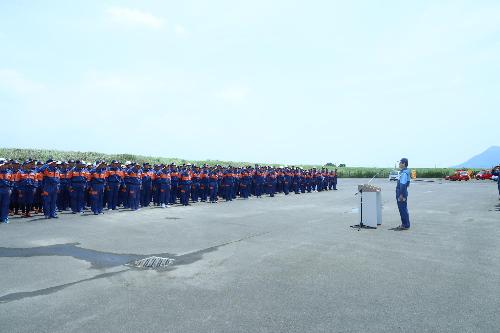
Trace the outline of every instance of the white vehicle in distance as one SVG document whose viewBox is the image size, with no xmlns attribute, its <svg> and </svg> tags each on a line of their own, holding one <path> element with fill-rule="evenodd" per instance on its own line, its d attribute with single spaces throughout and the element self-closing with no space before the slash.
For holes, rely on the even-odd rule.
<svg viewBox="0 0 500 333">
<path fill-rule="evenodd" d="M 392 170 L 389 174 L 389 181 L 398 181 L 400 176 L 400 171 L 396 170 Z"/>
</svg>

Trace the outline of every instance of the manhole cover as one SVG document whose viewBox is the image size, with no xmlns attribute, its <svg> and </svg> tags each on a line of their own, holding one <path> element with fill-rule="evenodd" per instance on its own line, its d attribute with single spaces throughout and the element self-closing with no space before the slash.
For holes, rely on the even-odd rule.
<svg viewBox="0 0 500 333">
<path fill-rule="evenodd" d="M 164 268 L 172 264 L 176 260 L 169 258 L 165 258 L 153 256 L 151 257 L 145 258 L 138 260 L 132 262 L 126 265 L 138 268 L 151 268 L 155 269 L 160 268 Z"/>
</svg>

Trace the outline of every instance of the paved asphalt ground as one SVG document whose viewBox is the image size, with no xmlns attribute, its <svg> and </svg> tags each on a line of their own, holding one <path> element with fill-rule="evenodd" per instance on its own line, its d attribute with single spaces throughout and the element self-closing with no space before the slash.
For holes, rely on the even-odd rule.
<svg viewBox="0 0 500 333">
<path fill-rule="evenodd" d="M 0 332 L 393 332 L 500 332 L 500 215 L 497 188 L 493 182 L 414 182 L 410 188 L 409 206 L 412 225 L 411 231 L 391 231 L 400 223 L 394 196 L 394 184 L 382 179 L 372 182 L 383 187 L 383 225 L 376 230 L 355 230 L 348 226 L 358 222 L 358 198 L 354 196 L 356 185 L 368 180 L 340 179 L 339 191 L 262 198 L 214 204 L 201 203 L 187 207 L 155 208 L 143 209 L 137 212 L 121 211 L 98 216 L 77 216 L 63 213 L 59 220 L 13 219 L 10 225 L 0 225 Z M 162 271 L 132 268 L 123 264 L 150 254 L 176 259 L 173 265 Z"/>
</svg>

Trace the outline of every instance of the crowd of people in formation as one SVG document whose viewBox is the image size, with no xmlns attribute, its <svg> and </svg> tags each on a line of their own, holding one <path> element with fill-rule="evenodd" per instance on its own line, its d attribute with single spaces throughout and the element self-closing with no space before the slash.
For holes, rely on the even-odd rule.
<svg viewBox="0 0 500 333">
<path fill-rule="evenodd" d="M 216 166 L 183 164 L 179 166 L 161 164 L 155 165 L 126 162 L 123 166 L 119 161 L 113 160 L 109 164 L 104 161 L 98 161 L 93 164 L 89 164 L 81 160 L 57 161 L 50 159 L 44 162 L 33 160 L 20 161 L 0 159 L 0 218 L 2 223 L 8 223 L 9 215 L 20 215 L 30 217 L 35 213 L 43 213 L 46 219 L 57 218 L 57 212 L 70 210 L 74 214 L 81 214 L 88 206 L 95 215 L 102 214 L 105 207 L 109 210 L 115 210 L 121 207 L 137 210 L 152 204 L 164 208 L 176 204 L 189 205 L 189 202 L 206 202 L 215 203 L 220 199 L 231 201 L 237 197 L 247 199 L 252 196 L 259 198 L 265 195 L 272 197 L 277 193 L 293 193 L 298 194 L 315 191 L 337 190 L 337 171 L 313 169 L 305 170 L 298 167 L 276 167 L 262 166 L 249 167 Z"/>
</svg>

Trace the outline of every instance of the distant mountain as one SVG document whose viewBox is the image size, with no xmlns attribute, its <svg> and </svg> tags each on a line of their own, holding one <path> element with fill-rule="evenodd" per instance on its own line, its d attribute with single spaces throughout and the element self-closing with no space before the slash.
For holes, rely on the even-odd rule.
<svg viewBox="0 0 500 333">
<path fill-rule="evenodd" d="M 500 164 L 500 146 L 492 146 L 482 153 L 473 157 L 467 161 L 456 166 L 453 168 L 460 168 L 464 167 L 471 168 L 490 168 Z"/>
</svg>

